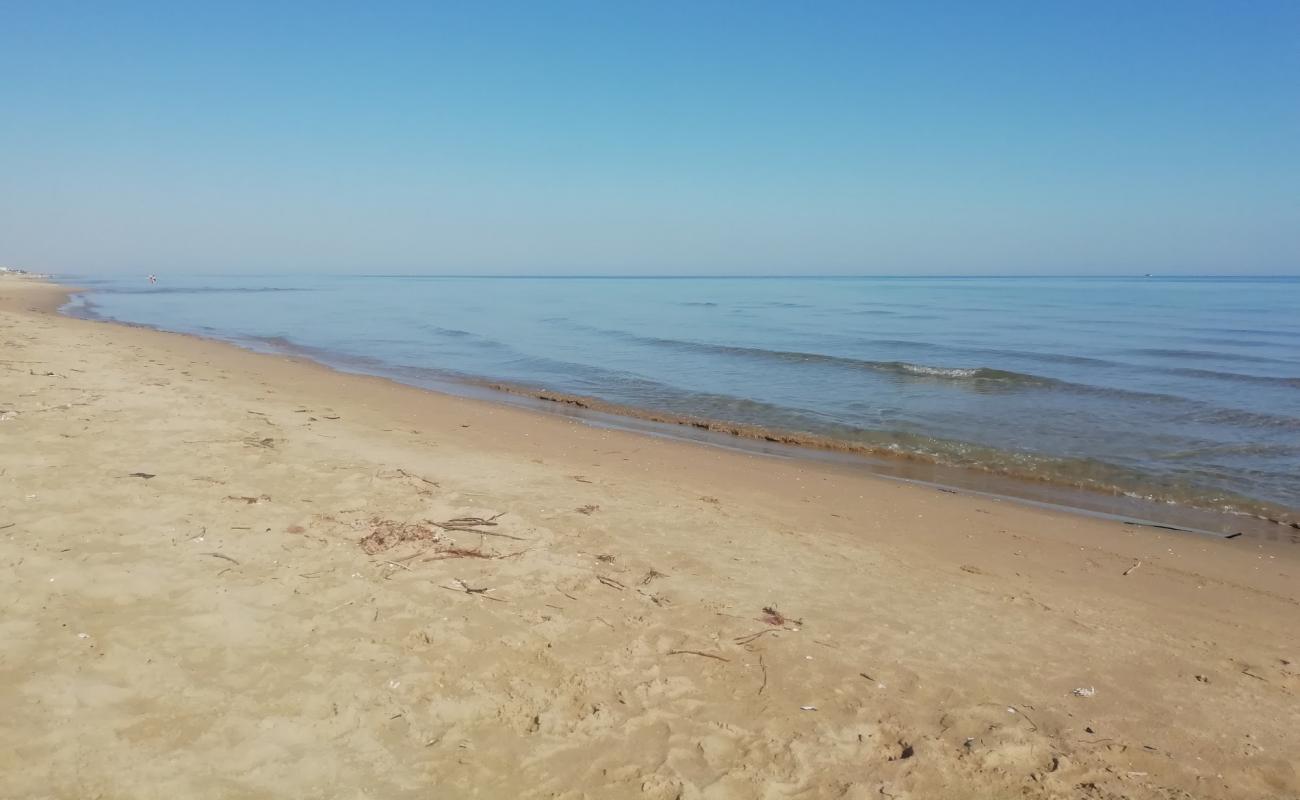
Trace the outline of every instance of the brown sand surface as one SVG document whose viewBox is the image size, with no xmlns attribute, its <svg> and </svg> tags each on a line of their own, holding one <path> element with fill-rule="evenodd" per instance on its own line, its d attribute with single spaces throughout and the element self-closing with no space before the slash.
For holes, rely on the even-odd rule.
<svg viewBox="0 0 1300 800">
<path fill-rule="evenodd" d="M 1300 797 L 1300 548 L 1283 540 L 1218 539 L 1138 527 L 882 479 L 840 466 L 774 458 L 580 424 L 566 418 L 422 391 L 184 336 L 55 316 L 60 290 L 35 281 L 0 278 L 0 798 L 448 797 L 669 798 L 1278 798 Z"/>
</svg>

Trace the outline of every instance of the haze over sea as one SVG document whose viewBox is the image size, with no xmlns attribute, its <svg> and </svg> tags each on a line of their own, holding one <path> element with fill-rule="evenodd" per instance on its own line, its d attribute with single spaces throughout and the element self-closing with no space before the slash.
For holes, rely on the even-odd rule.
<svg viewBox="0 0 1300 800">
<path fill-rule="evenodd" d="M 853 443 L 869 453 L 892 454 L 1051 484 L 1202 508 L 1297 519 L 1300 486 L 1300 277 L 615 278 L 295 276 L 166 276 L 154 287 L 139 278 L 68 278 L 90 290 L 74 299 L 71 312 L 217 338 L 260 349 L 302 354 L 336 367 L 441 389 L 465 382 L 499 382 L 677 416 L 741 423 Z"/>
</svg>

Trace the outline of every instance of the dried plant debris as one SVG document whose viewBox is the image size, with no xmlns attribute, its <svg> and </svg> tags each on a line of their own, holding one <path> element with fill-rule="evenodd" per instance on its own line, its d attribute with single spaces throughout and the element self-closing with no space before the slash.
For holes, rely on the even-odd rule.
<svg viewBox="0 0 1300 800">
<path fill-rule="evenodd" d="M 763 615 L 760 620 L 774 626 L 786 626 L 787 624 L 802 625 L 805 623 L 800 619 L 796 619 L 786 616 L 773 605 L 762 608 Z"/>
<path fill-rule="evenodd" d="M 410 542 L 436 542 L 442 539 L 441 533 L 428 525 L 417 523 L 405 523 L 377 518 L 373 518 L 370 522 L 371 532 L 360 540 L 359 544 L 364 552 L 371 555 L 387 551 L 403 543 Z"/>
</svg>

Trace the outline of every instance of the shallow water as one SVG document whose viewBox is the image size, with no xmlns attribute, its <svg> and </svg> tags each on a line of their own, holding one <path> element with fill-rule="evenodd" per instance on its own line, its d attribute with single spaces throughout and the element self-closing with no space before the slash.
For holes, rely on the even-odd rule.
<svg viewBox="0 0 1300 800">
<path fill-rule="evenodd" d="M 598 399 L 611 404 L 749 424 L 854 442 L 864 448 L 1050 483 L 1201 507 L 1277 515 L 1300 508 L 1300 278 L 563 278 L 321 277 L 169 277 L 153 287 L 141 278 L 107 280 L 67 276 L 90 291 L 74 300 L 72 312 L 215 337 L 263 349 L 300 352 L 330 364 L 428 386 L 460 379 L 487 379 Z"/>
</svg>

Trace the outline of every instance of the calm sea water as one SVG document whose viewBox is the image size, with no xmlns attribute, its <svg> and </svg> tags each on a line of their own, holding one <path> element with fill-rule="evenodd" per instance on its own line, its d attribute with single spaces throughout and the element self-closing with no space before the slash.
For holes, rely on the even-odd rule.
<svg viewBox="0 0 1300 800">
<path fill-rule="evenodd" d="M 1300 278 L 1244 279 L 905 278 L 677 279 L 381 277 L 165 277 L 154 287 L 140 278 L 117 280 L 74 279 L 91 290 L 74 301 L 72 312 L 204 335 L 260 348 L 301 352 L 330 364 L 423 385 L 486 378 L 659 411 L 753 424 L 859 442 L 877 450 L 1059 484 L 1204 507 L 1268 513 L 1300 509 Z"/>
</svg>

